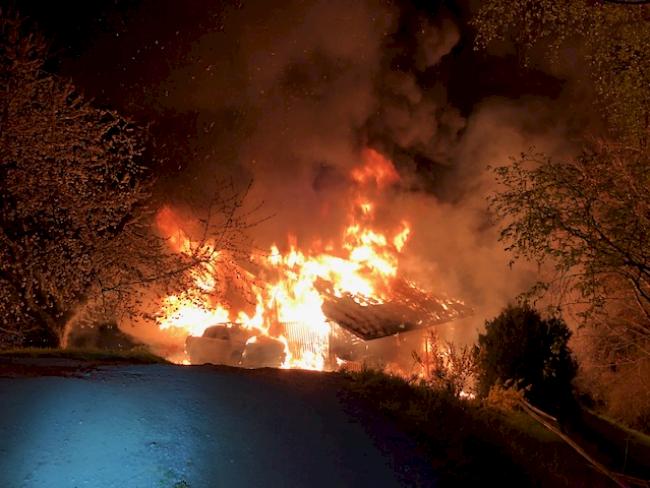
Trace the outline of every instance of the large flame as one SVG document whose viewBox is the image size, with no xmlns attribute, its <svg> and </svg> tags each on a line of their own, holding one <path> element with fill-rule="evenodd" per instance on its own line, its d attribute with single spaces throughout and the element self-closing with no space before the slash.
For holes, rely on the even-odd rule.
<svg viewBox="0 0 650 488">
<path fill-rule="evenodd" d="M 236 323 L 253 333 L 247 344 L 254 343 L 258 337 L 273 338 L 285 345 L 285 358 L 283 367 L 324 370 L 329 360 L 329 338 L 332 326 L 323 312 L 324 293 L 339 297 L 349 293 L 359 305 L 383 303 L 389 295 L 392 280 L 397 276 L 400 255 L 409 237 L 410 229 L 408 222 L 404 221 L 396 228 L 383 232 L 373 227 L 375 203 L 365 194 L 375 192 L 398 181 L 399 176 L 392 163 L 374 150 L 367 149 L 363 154 L 363 164 L 353 169 L 350 176 L 355 183 L 348 218 L 348 224 L 339 237 L 338 244 L 329 244 L 324 251 L 315 245 L 305 250 L 299 248 L 295 238 L 289 236 L 288 250 L 282 253 L 276 244 L 264 256 L 254 255 L 250 258 L 260 269 L 264 278 L 250 274 L 249 286 L 254 303 L 252 307 L 238 308 L 224 301 L 213 303 L 216 281 L 224 255 L 209 242 L 200 250 L 202 255 L 207 257 L 202 264 L 191 270 L 194 287 L 180 294 L 164 297 L 158 319 L 159 328 L 183 336 L 201 336 L 206 328 L 217 323 Z M 189 254 L 196 251 L 189 237 L 182 230 L 172 209 L 164 208 L 158 214 L 157 222 L 160 232 L 169 237 L 169 242 L 175 252 Z M 300 337 L 309 342 L 308 347 L 298 347 L 290 342 Z"/>
</svg>

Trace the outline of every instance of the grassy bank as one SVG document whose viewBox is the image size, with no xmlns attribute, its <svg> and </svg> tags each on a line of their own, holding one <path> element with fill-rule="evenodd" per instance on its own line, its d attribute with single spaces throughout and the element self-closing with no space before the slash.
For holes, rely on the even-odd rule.
<svg viewBox="0 0 650 488">
<path fill-rule="evenodd" d="M 597 487 L 612 486 L 611 482 L 593 469 L 588 463 L 560 439 L 522 412 L 505 413 L 485 406 L 477 401 L 462 400 L 444 392 L 435 390 L 423 384 L 416 384 L 372 370 L 348 374 L 348 391 L 350 396 L 394 421 L 413 436 L 427 453 L 440 478 L 440 486 L 546 486 Z"/>
<path fill-rule="evenodd" d="M 143 364 L 160 364 L 169 363 L 165 359 L 152 353 L 147 348 L 136 348 L 129 350 L 112 350 L 88 348 L 74 348 L 66 349 L 44 348 L 22 348 L 18 349 L 10 349 L 0 351 L 0 358 L 29 358 L 36 359 L 40 358 L 55 359 L 62 359 L 82 361 L 120 363 Z"/>
<path fill-rule="evenodd" d="M 614 470 L 621 473 L 630 474 L 643 479 L 650 479 L 650 436 L 629 428 L 605 416 L 589 410 L 583 410 L 579 420 L 574 427 L 575 432 L 584 442 L 586 450 L 593 453 L 597 450 L 603 460 Z"/>
</svg>

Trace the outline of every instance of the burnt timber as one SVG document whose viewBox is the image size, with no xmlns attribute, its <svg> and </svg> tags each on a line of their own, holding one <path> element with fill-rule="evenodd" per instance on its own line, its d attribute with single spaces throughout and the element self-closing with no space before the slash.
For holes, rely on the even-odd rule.
<svg viewBox="0 0 650 488">
<path fill-rule="evenodd" d="M 468 316 L 472 314 L 472 310 L 459 300 L 434 296 L 418 288 L 414 285 L 404 280 L 398 280 L 391 291 L 391 300 L 369 302 L 350 294 L 345 294 L 339 297 L 328 295 L 323 305 L 323 311 L 327 318 L 337 323 L 345 329 L 364 340 L 370 340 L 393 335 L 397 333 L 426 328 Z"/>
</svg>

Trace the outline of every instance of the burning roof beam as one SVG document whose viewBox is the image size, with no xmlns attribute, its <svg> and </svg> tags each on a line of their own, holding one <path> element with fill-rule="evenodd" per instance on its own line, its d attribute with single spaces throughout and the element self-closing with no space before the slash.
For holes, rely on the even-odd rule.
<svg viewBox="0 0 650 488">
<path fill-rule="evenodd" d="M 373 303 L 361 302 L 350 294 L 345 294 L 341 297 L 328 296 L 323 305 L 323 311 L 327 318 L 337 323 L 342 327 L 364 340 L 376 339 L 402 332 L 419 329 L 447 322 L 471 315 L 473 311 L 459 300 L 435 297 L 405 280 L 397 280 L 390 300 L 382 303 Z"/>
</svg>

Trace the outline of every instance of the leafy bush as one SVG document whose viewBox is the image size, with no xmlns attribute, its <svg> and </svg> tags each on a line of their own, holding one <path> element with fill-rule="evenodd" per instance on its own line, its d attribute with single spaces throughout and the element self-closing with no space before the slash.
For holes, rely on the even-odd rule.
<svg viewBox="0 0 650 488">
<path fill-rule="evenodd" d="M 476 359 L 471 347 L 466 346 L 460 347 L 451 342 L 441 340 L 434 330 L 427 332 L 425 339 L 425 351 L 421 353 L 412 350 L 413 361 L 421 368 L 423 378 L 427 384 L 437 390 L 443 390 L 458 398 L 463 397 L 474 396 L 474 378 L 476 366 Z"/>
<path fill-rule="evenodd" d="M 562 320 L 554 317 L 543 319 L 537 311 L 527 305 L 507 307 L 498 317 L 486 322 L 486 330 L 484 334 L 480 334 L 476 351 L 478 368 L 477 387 L 479 396 L 486 397 L 493 386 L 510 380 L 526 389 L 525 395 L 528 400 L 542 408 L 557 412 L 573 403 L 572 381 L 577 371 L 577 365 L 567 345 L 571 332 Z"/>
</svg>

